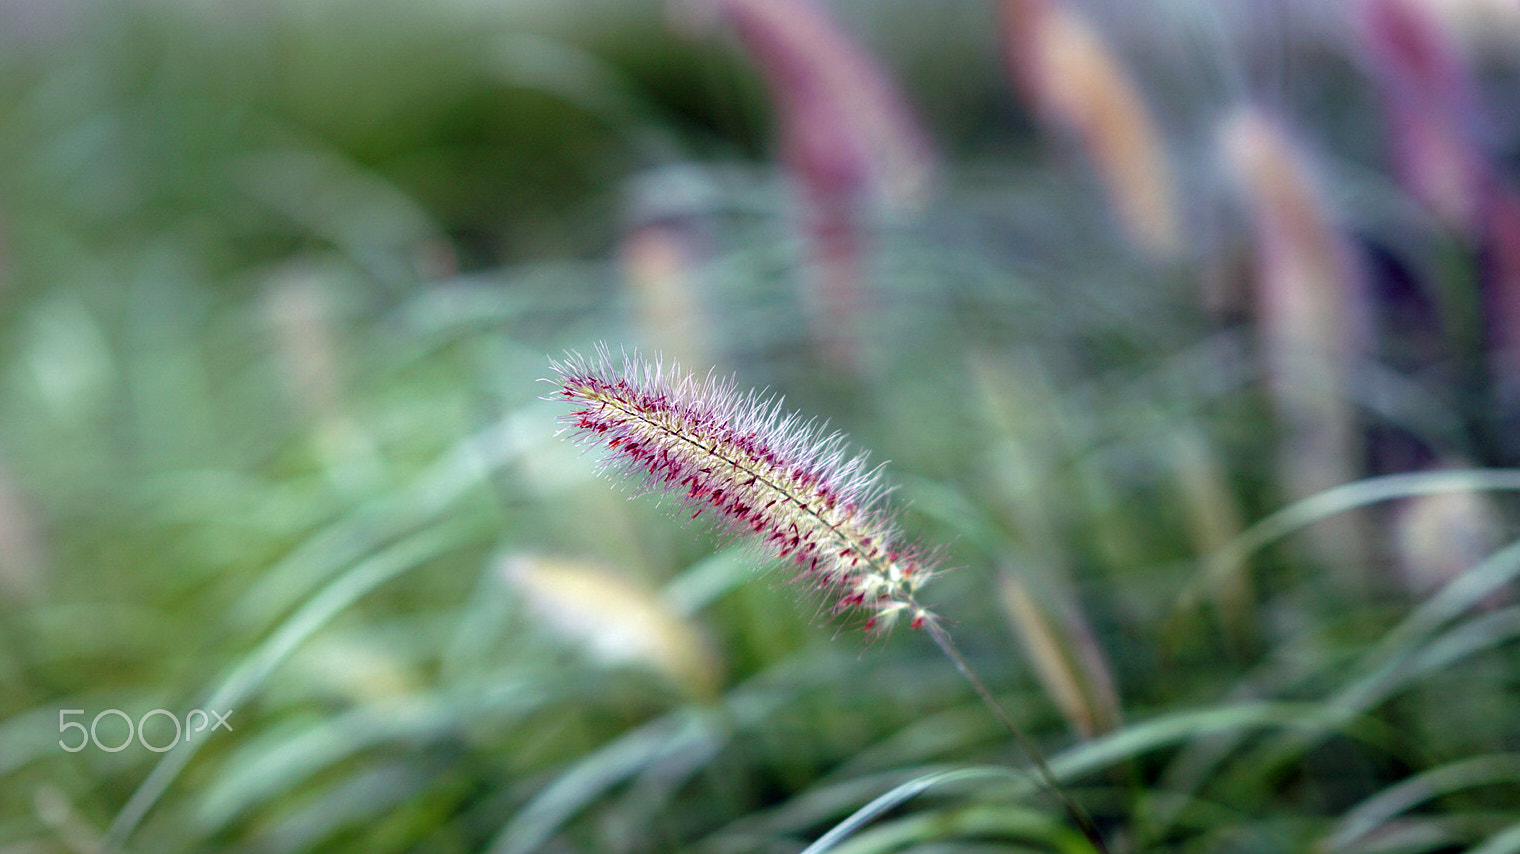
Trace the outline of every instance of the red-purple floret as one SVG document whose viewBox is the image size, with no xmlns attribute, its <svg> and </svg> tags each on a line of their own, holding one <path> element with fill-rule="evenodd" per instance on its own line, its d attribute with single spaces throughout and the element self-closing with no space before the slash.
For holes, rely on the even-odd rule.
<svg viewBox="0 0 1520 854">
<path fill-rule="evenodd" d="M 859 608 L 872 612 L 866 626 L 884 628 L 904 614 L 916 628 L 932 616 L 916 602 L 915 592 L 933 573 L 916 550 L 893 545 L 901 538 L 882 502 L 886 493 L 875 470 L 866 470 L 863 457 L 849 454 L 841 436 L 781 411 L 778 400 L 736 391 L 733 381 L 699 377 L 630 356 L 617 371 L 605 350 L 592 360 L 575 357 L 555 366 L 561 386 L 560 398 L 581 404 L 566 420 L 581 441 L 609 451 L 605 462 L 642 475 L 648 487 L 679 496 L 694 508 L 693 518 L 705 513 L 731 531 L 756 535 L 774 555 L 792 560 L 806 577 L 835 597 L 837 611 Z"/>
</svg>

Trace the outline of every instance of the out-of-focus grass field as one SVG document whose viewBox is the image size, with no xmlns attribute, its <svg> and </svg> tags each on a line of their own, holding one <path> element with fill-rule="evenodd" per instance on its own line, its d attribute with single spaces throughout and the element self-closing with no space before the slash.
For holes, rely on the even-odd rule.
<svg viewBox="0 0 1520 854">
<path fill-rule="evenodd" d="M 1520 7 L 1482 0 L 1246 3 L 909 2 L 397 2 L 393 0 L 12 0 L 0 16 L 0 852 L 797 852 L 839 827 L 838 852 L 1089 851 L 987 709 L 920 632 L 870 638 L 737 542 L 684 523 L 676 504 L 597 477 L 595 462 L 558 437 L 547 362 L 569 350 L 640 348 L 779 393 L 883 460 L 912 538 L 941 546 L 950 572 L 924 591 L 965 652 L 1119 852 L 1520 852 L 1520 561 L 1514 492 L 1520 488 Z M 885 792 L 893 803 L 843 824 Z"/>
</svg>

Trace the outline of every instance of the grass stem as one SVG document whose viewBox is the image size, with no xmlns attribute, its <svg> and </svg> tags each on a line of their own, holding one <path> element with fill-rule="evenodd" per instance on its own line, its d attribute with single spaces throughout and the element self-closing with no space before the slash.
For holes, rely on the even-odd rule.
<svg viewBox="0 0 1520 854">
<path fill-rule="evenodd" d="M 948 657 L 1001 724 L 1011 733 L 1034 768 L 1040 781 L 1057 799 L 1071 820 L 1099 854 L 1109 854 L 1109 849 L 1089 814 L 1066 793 L 1041 753 L 1010 715 L 998 702 L 955 645 L 948 631 L 938 621 L 930 621 L 924 626 L 942 652 Z"/>
</svg>

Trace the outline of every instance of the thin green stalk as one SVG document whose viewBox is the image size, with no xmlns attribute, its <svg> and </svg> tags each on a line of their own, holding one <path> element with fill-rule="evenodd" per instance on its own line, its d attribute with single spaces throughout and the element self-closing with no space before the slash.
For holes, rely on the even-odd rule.
<svg viewBox="0 0 1520 854">
<path fill-rule="evenodd" d="M 1109 854 L 1109 848 L 1088 813 L 1066 793 L 1039 750 L 992 694 L 955 645 L 948 631 L 936 620 L 924 626 L 942 652 L 948 657 L 1001 724 L 1011 733 L 1034 768 L 1040 781 L 1057 799 L 1071 820 L 1083 835 L 1100 854 Z"/>
</svg>

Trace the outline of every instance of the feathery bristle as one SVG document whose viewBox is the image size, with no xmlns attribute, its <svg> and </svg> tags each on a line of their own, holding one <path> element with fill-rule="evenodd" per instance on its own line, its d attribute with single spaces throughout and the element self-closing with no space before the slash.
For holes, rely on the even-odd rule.
<svg viewBox="0 0 1520 854">
<path fill-rule="evenodd" d="M 905 545 L 885 502 L 886 492 L 877 469 L 868 468 L 864 456 L 852 452 L 842 434 L 783 410 L 780 399 L 757 392 L 740 393 L 732 379 L 693 375 L 673 366 L 627 354 L 619 369 L 604 348 L 591 358 L 574 355 L 552 365 L 562 390 L 554 397 L 580 406 L 565 419 L 583 443 L 607 450 L 606 463 L 643 476 L 648 487 L 679 496 L 699 516 L 705 514 L 725 528 L 756 537 L 771 554 L 794 561 L 805 578 L 836 596 L 836 611 L 859 609 L 870 613 L 866 627 L 883 630 L 905 615 L 915 628 L 934 618 L 916 600 L 916 593 L 934 571 L 920 551 Z"/>
</svg>

